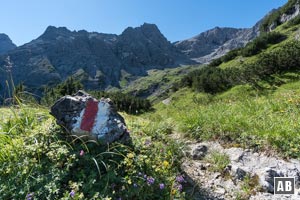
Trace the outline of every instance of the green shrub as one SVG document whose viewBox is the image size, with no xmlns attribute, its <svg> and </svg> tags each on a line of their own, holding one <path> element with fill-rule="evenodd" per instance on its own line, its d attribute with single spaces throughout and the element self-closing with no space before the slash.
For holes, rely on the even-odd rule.
<svg viewBox="0 0 300 200">
<path fill-rule="evenodd" d="M 276 48 L 266 52 L 259 54 L 256 61 L 251 63 L 243 64 L 243 66 L 239 68 L 229 68 L 221 69 L 218 67 L 212 67 L 208 66 L 201 69 L 193 72 L 186 75 L 177 86 L 177 88 L 184 87 L 188 87 L 192 88 L 196 91 L 209 93 L 213 94 L 223 92 L 229 89 L 234 86 L 241 84 L 250 84 L 258 89 L 262 89 L 259 83 L 263 80 L 275 85 L 285 83 L 277 80 L 275 74 L 279 74 L 291 71 L 299 70 L 300 64 L 300 41 L 292 40 L 281 45 Z"/>
<path fill-rule="evenodd" d="M 280 33 L 276 32 L 272 32 L 268 33 L 263 33 L 245 46 L 242 50 L 241 48 L 241 55 L 247 57 L 255 55 L 262 51 L 262 50 L 267 48 L 269 44 L 275 44 L 280 42 L 286 39 L 286 36 Z"/>
<path fill-rule="evenodd" d="M 99 99 L 103 97 L 111 99 L 116 107 L 118 111 L 125 112 L 132 114 L 140 114 L 144 112 L 150 111 L 152 108 L 152 106 L 149 100 L 136 97 L 132 96 L 133 95 L 126 94 L 119 92 L 115 92 L 93 91 L 88 91 L 90 94 Z M 42 99 L 42 104 L 45 105 L 49 106 L 51 105 L 57 100 L 61 97 L 65 95 L 71 95 L 75 93 L 79 90 L 83 88 L 82 84 L 80 82 L 76 81 L 71 77 L 72 78 L 69 78 L 64 82 L 60 84 L 53 88 L 45 88 L 44 95 Z"/>
<path fill-rule="evenodd" d="M 152 110 L 152 106 L 149 100 L 148 99 L 144 99 L 127 94 L 126 94 L 119 92 L 114 92 L 96 91 L 90 91 L 89 93 L 93 95 L 94 97 L 99 99 L 103 97 L 105 98 L 109 98 L 112 100 L 118 111 L 125 112 L 131 114 L 139 114 Z"/>
<path fill-rule="evenodd" d="M 79 82 L 81 81 L 74 80 L 74 78 L 73 77 L 69 77 L 63 82 L 59 84 L 54 87 L 46 87 L 44 88 L 43 97 L 41 101 L 43 105 L 50 105 L 52 104 L 61 97 L 67 95 L 71 95 L 75 93 L 79 90 L 83 89 L 83 85 Z"/>
<path fill-rule="evenodd" d="M 207 66 L 199 70 L 193 71 L 195 72 L 190 73 L 183 78 L 180 84 L 181 88 L 187 86 L 192 88 L 196 91 L 201 92 L 205 92 L 213 94 L 217 93 L 222 92 L 230 88 L 238 82 L 238 77 L 236 73 L 238 73 L 238 70 L 234 68 L 227 69 L 223 69 L 212 67 Z"/>
<path fill-rule="evenodd" d="M 214 67 L 218 66 L 224 62 L 227 62 L 234 59 L 235 58 L 240 55 L 240 52 L 242 48 L 236 48 L 238 49 L 234 49 L 230 51 L 223 56 L 219 58 L 212 60 L 212 62 L 210 62 L 208 66 L 213 67 Z"/>
</svg>

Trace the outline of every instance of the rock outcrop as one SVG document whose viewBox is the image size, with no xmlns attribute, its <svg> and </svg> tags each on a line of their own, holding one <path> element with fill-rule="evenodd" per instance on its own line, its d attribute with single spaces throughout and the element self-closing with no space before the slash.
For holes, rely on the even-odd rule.
<svg viewBox="0 0 300 200">
<path fill-rule="evenodd" d="M 56 118 L 58 124 L 66 129 L 70 134 L 74 135 L 83 139 L 87 139 L 99 141 L 105 143 L 111 143 L 115 141 L 126 142 L 129 138 L 129 134 L 127 130 L 125 122 L 122 116 L 118 114 L 113 104 L 110 99 L 105 99 L 103 98 L 99 101 L 83 91 L 80 91 L 72 96 L 68 95 L 61 98 L 52 106 L 50 114 Z"/>
<path fill-rule="evenodd" d="M 262 28 L 264 31 L 269 32 L 273 30 L 280 25 L 289 21 L 297 17 L 299 17 L 300 11 L 300 1 L 298 0 L 289 0 L 285 5 L 277 9 L 273 9 L 272 12 L 269 13 L 262 24 L 263 25 Z"/>
<path fill-rule="evenodd" d="M 7 53 L 7 52 L 16 48 L 16 46 L 6 34 L 0 34 L 0 55 L 3 54 Z"/>
<path fill-rule="evenodd" d="M 280 23 L 284 23 L 293 19 L 299 15 L 300 13 L 300 7 L 299 2 L 298 0 L 297 4 L 294 5 L 287 13 L 283 13 L 280 17 Z"/>
<path fill-rule="evenodd" d="M 238 29 L 234 28 L 223 28 L 217 27 L 202 33 L 190 39 L 177 42 L 174 43 L 175 46 L 190 58 L 195 61 L 199 63 L 207 63 L 214 59 L 222 56 L 226 54 L 230 50 L 242 47 L 259 35 L 259 31 L 260 21 L 256 25 L 251 28 Z"/>
<path fill-rule="evenodd" d="M 187 145 L 189 150 L 186 152 L 188 157 L 184 161 L 182 165 L 182 170 L 185 172 L 188 179 L 193 186 L 198 185 L 203 189 L 210 192 L 210 196 L 214 196 L 215 199 L 235 199 L 238 197 L 236 196 L 253 199 L 281 199 L 285 200 L 292 199 L 300 199 L 300 161 L 292 159 L 288 161 L 282 159 L 276 156 L 272 156 L 245 149 L 232 147 L 233 148 L 224 148 L 217 142 L 209 142 L 197 143 L 189 142 Z M 296 195 L 274 195 L 274 177 L 295 177 Z M 210 170 L 213 164 L 206 159 L 213 152 L 217 152 L 228 156 L 229 164 L 221 171 L 214 171 Z M 242 188 L 247 188 L 248 190 L 248 194 L 243 192 Z M 195 196 L 195 199 L 201 199 L 201 193 L 200 196 Z"/>
</svg>

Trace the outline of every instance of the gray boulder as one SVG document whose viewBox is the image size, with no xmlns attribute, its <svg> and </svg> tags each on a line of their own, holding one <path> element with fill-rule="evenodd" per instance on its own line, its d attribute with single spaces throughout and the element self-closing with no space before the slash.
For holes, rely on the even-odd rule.
<svg viewBox="0 0 300 200">
<path fill-rule="evenodd" d="M 129 138 L 129 133 L 128 133 L 124 119 L 121 115 L 118 114 L 111 100 L 103 98 L 99 101 L 87 93 L 83 91 L 79 91 L 74 95 L 70 96 L 70 95 L 65 96 L 56 101 L 54 105 L 51 108 L 50 114 L 56 118 L 57 124 L 63 127 L 71 134 L 80 138 L 99 141 L 105 143 L 111 143 L 115 141 L 126 142 Z"/>
</svg>

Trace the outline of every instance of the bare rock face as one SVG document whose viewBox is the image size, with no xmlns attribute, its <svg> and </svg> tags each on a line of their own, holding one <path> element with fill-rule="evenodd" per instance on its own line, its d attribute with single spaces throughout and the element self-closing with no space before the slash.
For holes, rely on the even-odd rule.
<svg viewBox="0 0 300 200">
<path fill-rule="evenodd" d="M 296 17 L 300 14 L 300 6 L 298 2 L 297 4 L 296 4 L 290 9 L 288 13 L 285 13 L 281 15 L 280 20 L 281 23 L 284 23 L 291 20 L 292 19 Z"/>
<path fill-rule="evenodd" d="M 69 132 L 73 135 L 75 135 L 84 139 L 89 139 L 103 142 L 104 143 L 111 143 L 115 141 L 126 142 L 129 138 L 129 133 L 128 133 L 124 119 L 121 115 L 118 114 L 111 100 L 103 98 L 99 101 L 87 93 L 83 91 L 79 91 L 73 96 L 68 95 L 61 98 L 52 106 L 50 114 L 56 118 L 58 124 L 63 127 Z"/>
<path fill-rule="evenodd" d="M 216 27 L 200 34 L 194 37 L 189 39 L 173 43 L 179 50 L 193 60 L 197 62 L 202 64 L 204 63 L 208 63 L 212 60 L 220 57 L 224 55 L 231 50 L 238 48 L 243 47 L 249 42 L 255 38 L 259 35 L 259 31 L 260 21 L 251 28 L 245 28 L 241 29 L 224 27 Z"/>
</svg>

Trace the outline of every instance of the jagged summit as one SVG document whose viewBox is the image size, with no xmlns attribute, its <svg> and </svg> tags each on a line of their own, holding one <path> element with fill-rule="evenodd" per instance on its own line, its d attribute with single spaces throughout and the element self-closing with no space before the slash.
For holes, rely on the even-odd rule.
<svg viewBox="0 0 300 200">
<path fill-rule="evenodd" d="M 160 34 L 160 31 L 156 24 L 146 23 L 145 23 L 139 27 L 144 31 L 159 32 Z"/>
<path fill-rule="evenodd" d="M 131 34 L 135 34 L 139 33 L 141 34 L 145 34 L 145 36 L 154 35 L 158 35 L 163 36 L 159 29 L 158 28 L 155 24 L 145 23 L 144 24 L 138 27 L 132 28 L 134 27 L 129 27 L 124 30 L 120 36 L 125 35 Z"/>
<path fill-rule="evenodd" d="M 1 33 L 0 34 L 0 54 L 4 54 L 11 50 L 15 49 L 16 47 L 16 46 L 8 36 L 8 35 Z"/>
<path fill-rule="evenodd" d="M 72 31 L 71 31 L 65 27 L 58 27 L 52 26 L 48 26 L 45 31 L 39 38 L 46 39 L 55 39 L 55 37 L 60 36 L 64 36 L 72 34 Z"/>
<path fill-rule="evenodd" d="M 254 38 L 256 35 L 254 33 L 253 37 L 248 39 L 249 40 L 244 41 L 243 35 L 249 30 L 247 29 L 242 29 L 223 27 L 216 27 L 211 29 L 189 39 L 181 41 L 174 43 L 174 45 L 190 58 L 200 63 L 204 63 L 208 62 L 214 58 L 218 57 L 225 54 L 229 50 L 239 47 Z M 224 45 L 227 43 L 231 43 L 229 42 L 235 39 L 235 43 Z"/>
</svg>

